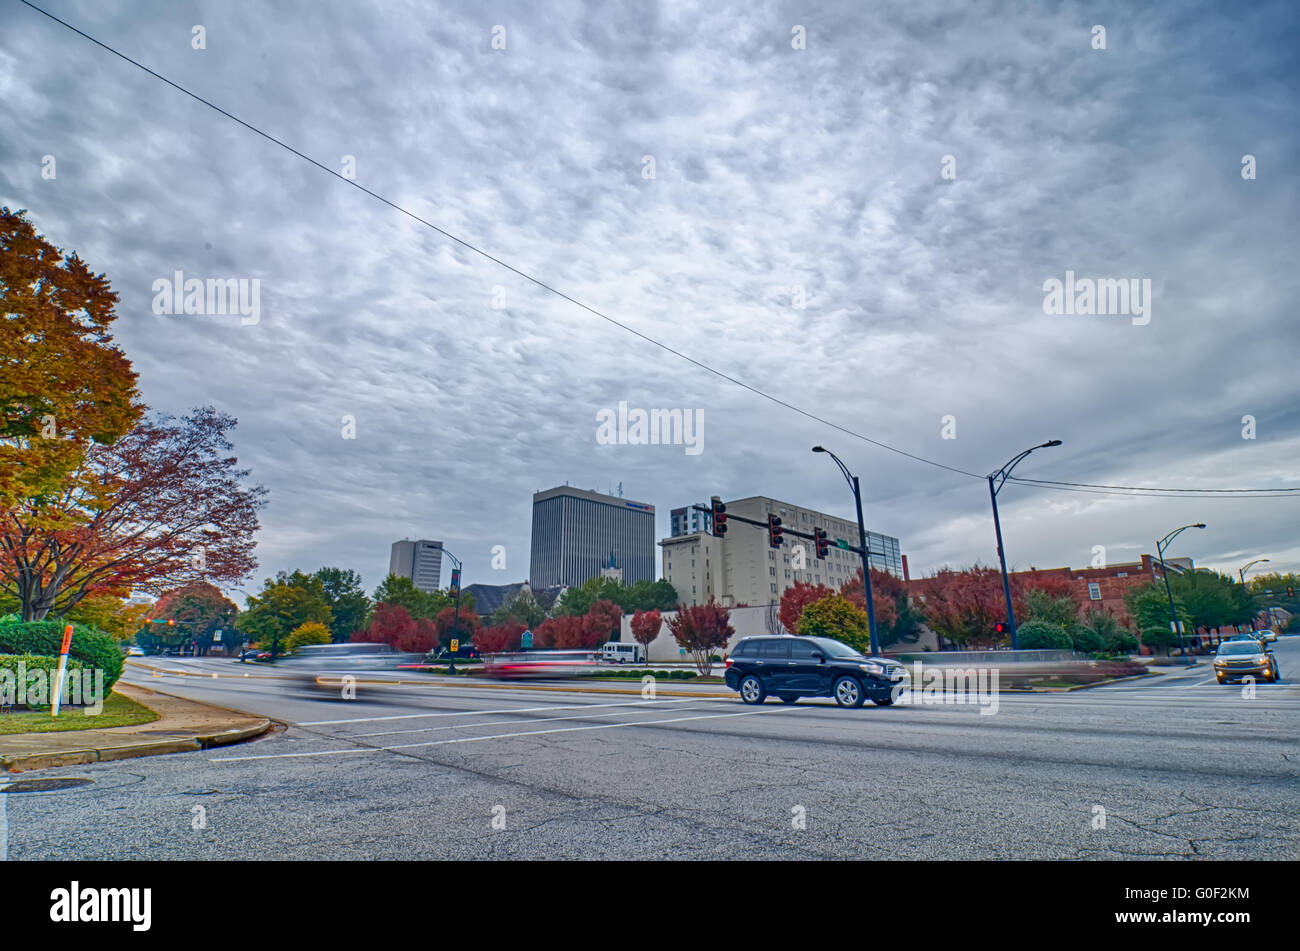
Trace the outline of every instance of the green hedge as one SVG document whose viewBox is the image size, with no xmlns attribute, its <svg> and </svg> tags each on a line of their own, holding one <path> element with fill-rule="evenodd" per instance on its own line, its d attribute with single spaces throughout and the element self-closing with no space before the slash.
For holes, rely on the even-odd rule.
<svg viewBox="0 0 1300 951">
<path fill-rule="evenodd" d="M 14 622 L 0 622 L 0 653 L 57 657 L 62 641 L 64 623 L 57 621 Z M 104 688 L 107 693 L 121 676 L 124 660 L 116 641 L 111 637 L 85 625 L 75 624 L 69 658 L 80 661 L 81 666 L 104 670 Z"/>
<path fill-rule="evenodd" d="M 1061 625 L 1039 620 L 1031 620 L 1018 627 L 1018 647 L 1023 650 L 1036 649 L 1054 649 L 1071 650 L 1073 646 L 1070 636 Z"/>
</svg>

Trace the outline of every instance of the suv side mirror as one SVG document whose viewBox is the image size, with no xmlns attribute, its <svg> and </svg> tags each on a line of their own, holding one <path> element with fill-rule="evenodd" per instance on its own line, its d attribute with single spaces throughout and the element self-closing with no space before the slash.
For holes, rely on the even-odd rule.
<svg viewBox="0 0 1300 951">
<path fill-rule="evenodd" d="M 814 651 L 811 656 L 820 663 L 825 661 L 825 657 L 822 653 Z"/>
</svg>

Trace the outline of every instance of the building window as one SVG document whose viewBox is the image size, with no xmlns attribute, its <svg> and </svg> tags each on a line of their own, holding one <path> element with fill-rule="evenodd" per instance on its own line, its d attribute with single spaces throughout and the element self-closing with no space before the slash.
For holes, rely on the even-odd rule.
<svg viewBox="0 0 1300 951">
<path fill-rule="evenodd" d="M 776 574 L 776 570 L 775 566 L 770 566 L 769 568 L 769 572 L 771 576 L 775 576 Z"/>
<path fill-rule="evenodd" d="M 771 592 L 775 593 L 777 590 L 777 585 L 774 583 L 770 584 Z"/>
<path fill-rule="evenodd" d="M 1101 592 L 1099 583 L 1089 583 L 1088 585 L 1089 599 L 1094 601 L 1101 600 Z"/>
</svg>

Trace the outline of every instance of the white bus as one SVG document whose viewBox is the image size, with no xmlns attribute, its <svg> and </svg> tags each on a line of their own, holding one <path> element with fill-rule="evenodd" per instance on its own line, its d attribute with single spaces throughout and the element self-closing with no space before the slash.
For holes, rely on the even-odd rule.
<svg viewBox="0 0 1300 951">
<path fill-rule="evenodd" d="M 647 660 L 644 646 L 638 643 L 611 642 L 604 643 L 601 649 L 600 659 L 604 662 L 625 664 L 626 663 L 643 663 Z"/>
</svg>

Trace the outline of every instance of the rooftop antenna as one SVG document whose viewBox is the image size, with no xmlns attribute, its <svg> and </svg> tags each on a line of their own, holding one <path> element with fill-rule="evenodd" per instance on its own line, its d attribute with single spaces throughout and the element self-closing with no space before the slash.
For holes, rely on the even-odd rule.
<svg viewBox="0 0 1300 951">
<path fill-rule="evenodd" d="M 618 484 L 618 495 L 621 499 L 623 496 L 623 485 L 621 481 Z"/>
</svg>

